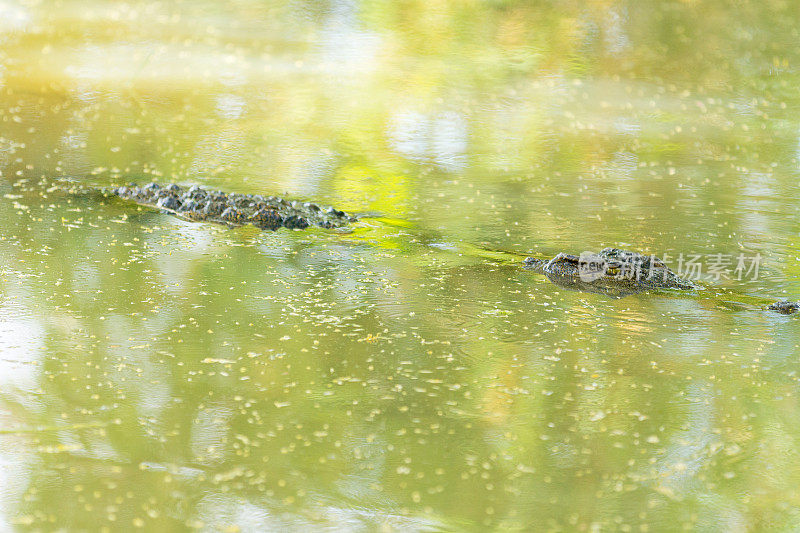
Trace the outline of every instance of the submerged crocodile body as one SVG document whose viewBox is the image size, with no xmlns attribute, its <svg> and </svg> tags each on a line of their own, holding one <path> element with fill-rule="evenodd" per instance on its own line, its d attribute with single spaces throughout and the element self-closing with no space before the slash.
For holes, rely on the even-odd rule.
<svg viewBox="0 0 800 533">
<path fill-rule="evenodd" d="M 614 297 L 619 297 L 648 291 L 667 290 L 691 291 L 699 288 L 691 281 L 681 277 L 667 267 L 663 261 L 655 256 L 614 248 L 605 248 L 598 253 L 584 252 L 579 256 L 561 253 L 548 260 L 527 257 L 523 262 L 526 268 L 542 273 L 553 283 L 570 289 L 603 294 Z M 792 302 L 783 300 L 768 305 L 766 309 L 783 314 L 792 314 L 800 311 L 800 302 Z"/>
<path fill-rule="evenodd" d="M 186 188 L 173 183 L 163 186 L 153 182 L 141 187 L 134 184 L 103 190 L 106 194 L 115 196 L 141 204 L 162 209 L 180 217 L 195 221 L 209 221 L 234 226 L 250 224 L 262 229 L 275 230 L 281 227 L 293 229 L 304 229 L 311 225 L 326 228 L 339 228 L 357 220 L 355 217 L 332 207 L 324 209 L 313 203 L 302 203 L 273 196 L 267 196 L 209 191 L 196 185 Z"/>
</svg>

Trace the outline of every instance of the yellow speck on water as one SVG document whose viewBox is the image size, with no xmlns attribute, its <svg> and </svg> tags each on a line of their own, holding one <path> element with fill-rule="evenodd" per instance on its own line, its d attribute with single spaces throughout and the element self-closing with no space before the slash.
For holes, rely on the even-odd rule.
<svg viewBox="0 0 800 533">
<path fill-rule="evenodd" d="M 234 360 L 225 359 L 213 358 L 207 357 L 201 361 L 201 363 L 208 364 L 218 363 L 221 364 L 232 364 L 237 362 Z"/>
</svg>

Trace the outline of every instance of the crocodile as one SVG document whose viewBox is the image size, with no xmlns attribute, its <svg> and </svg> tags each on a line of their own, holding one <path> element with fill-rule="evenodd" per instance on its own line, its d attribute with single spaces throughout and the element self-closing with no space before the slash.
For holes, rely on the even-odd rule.
<svg viewBox="0 0 800 533">
<path fill-rule="evenodd" d="M 146 206 L 158 208 L 176 216 L 193 221 L 208 221 L 227 225 L 232 227 L 250 224 L 264 230 L 276 230 L 281 227 L 292 229 L 304 229 L 310 226 L 317 226 L 330 229 L 344 227 L 358 218 L 333 207 L 323 208 L 314 203 L 291 201 L 278 197 L 235 193 L 207 190 L 197 185 L 186 187 L 173 183 L 162 185 L 155 182 L 151 182 L 141 187 L 135 184 L 101 189 L 106 196 L 114 196 Z"/>
<path fill-rule="evenodd" d="M 643 292 L 663 290 L 694 291 L 699 288 L 695 283 L 680 276 L 667 267 L 664 261 L 653 255 L 647 255 L 632 251 L 615 248 L 605 248 L 598 253 L 584 252 L 580 256 L 561 252 L 551 259 L 541 259 L 528 256 L 523 262 L 525 268 L 543 274 L 554 284 L 575 290 L 602 294 L 613 297 L 620 297 Z M 783 314 L 793 314 L 800 311 L 800 303 L 784 300 L 767 305 L 766 309 Z"/>
</svg>

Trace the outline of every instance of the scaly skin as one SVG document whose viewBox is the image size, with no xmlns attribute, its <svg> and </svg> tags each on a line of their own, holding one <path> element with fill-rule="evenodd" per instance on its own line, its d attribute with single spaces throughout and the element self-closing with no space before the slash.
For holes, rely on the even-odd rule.
<svg viewBox="0 0 800 533">
<path fill-rule="evenodd" d="M 144 205 L 160 208 L 180 217 L 195 221 L 207 221 L 236 226 L 251 224 L 262 229 L 275 230 L 282 226 L 292 229 L 303 229 L 311 225 L 327 228 L 340 228 L 358 219 L 332 207 L 325 210 L 312 203 L 290 202 L 281 198 L 256 195 L 207 191 L 196 185 L 188 188 L 173 184 L 162 186 L 156 183 L 150 183 L 142 187 L 132 185 L 104 190 L 107 194 L 112 195 Z"/>
</svg>

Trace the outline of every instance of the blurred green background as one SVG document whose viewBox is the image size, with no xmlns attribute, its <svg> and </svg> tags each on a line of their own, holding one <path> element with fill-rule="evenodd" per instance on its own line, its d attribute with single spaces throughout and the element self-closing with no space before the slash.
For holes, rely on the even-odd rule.
<svg viewBox="0 0 800 533">
<path fill-rule="evenodd" d="M 0 531 L 87 531 L 796 531 L 800 526 L 800 419 L 797 321 L 761 309 L 771 299 L 800 299 L 798 149 L 800 145 L 800 3 L 781 1 L 535 0 L 129 2 L 0 0 Z M 99 185 L 158 180 L 317 201 L 367 215 L 347 233 L 316 229 L 270 233 L 187 222 L 121 202 L 48 190 L 41 178 Z M 615 245 L 657 254 L 761 254 L 759 276 L 705 281 L 697 295 L 635 295 L 621 299 L 567 291 L 518 266 L 520 258 L 595 249 Z"/>
</svg>

